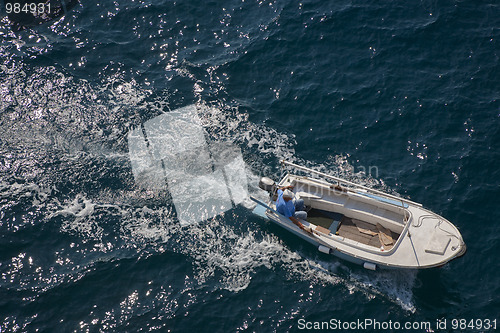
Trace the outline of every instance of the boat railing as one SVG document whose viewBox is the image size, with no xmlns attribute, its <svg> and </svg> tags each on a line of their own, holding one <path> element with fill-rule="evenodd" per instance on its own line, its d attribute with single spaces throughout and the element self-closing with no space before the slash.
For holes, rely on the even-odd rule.
<svg viewBox="0 0 500 333">
<path fill-rule="evenodd" d="M 399 197 L 374 189 L 346 180 L 341 178 L 326 174 L 322 172 L 295 164 L 291 162 L 284 160 L 279 161 L 284 165 L 288 165 L 300 170 L 316 174 L 326 178 L 328 178 L 336 181 L 338 185 L 344 184 L 358 189 L 362 189 L 368 192 L 379 195 L 389 198 L 402 202 L 402 204 L 406 203 L 414 205 L 421 207 L 422 205 L 419 203 L 414 202 L 410 200 Z"/>
</svg>

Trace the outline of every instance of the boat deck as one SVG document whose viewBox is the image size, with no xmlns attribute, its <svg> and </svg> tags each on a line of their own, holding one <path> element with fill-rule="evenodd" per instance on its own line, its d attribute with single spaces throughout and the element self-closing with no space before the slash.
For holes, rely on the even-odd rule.
<svg viewBox="0 0 500 333">
<path fill-rule="evenodd" d="M 339 227 L 338 231 L 338 235 L 358 242 L 364 244 L 379 248 L 382 246 L 381 242 L 379 238 L 379 233 L 375 226 L 372 228 L 367 227 L 359 229 L 357 225 L 353 221 L 353 219 L 344 216 L 341 221 L 340 229 Z"/>
<path fill-rule="evenodd" d="M 390 250 L 400 235 L 392 231 L 388 230 L 381 231 L 378 227 L 366 222 L 347 217 L 340 214 L 322 211 L 317 209 L 313 209 L 308 212 L 307 222 L 314 224 L 330 230 L 331 233 L 336 233 L 340 236 L 360 243 L 378 248 L 383 246 L 385 250 Z M 391 237 L 393 241 L 391 245 L 390 243 Z M 386 244 L 382 243 L 387 239 Z"/>
</svg>

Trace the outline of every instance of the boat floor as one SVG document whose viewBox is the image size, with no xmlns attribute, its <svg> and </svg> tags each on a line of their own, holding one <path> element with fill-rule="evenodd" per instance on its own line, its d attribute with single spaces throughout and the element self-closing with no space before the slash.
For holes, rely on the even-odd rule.
<svg viewBox="0 0 500 333">
<path fill-rule="evenodd" d="M 361 232 L 358 228 L 354 223 L 352 219 L 344 216 L 341 221 L 341 224 L 338 230 L 338 235 L 358 242 L 364 244 L 380 248 L 381 244 L 377 233 L 373 235 Z"/>
<path fill-rule="evenodd" d="M 318 225 L 324 228 L 330 229 L 333 234 L 337 230 L 337 235 L 360 243 L 378 248 L 383 246 L 385 250 L 391 249 L 393 245 L 386 245 L 382 244 L 381 237 L 379 236 L 380 232 L 377 227 L 366 222 L 350 218 L 337 213 L 327 212 L 315 209 L 311 209 L 308 213 L 307 221 L 313 224 Z M 400 235 L 392 231 L 387 230 L 394 242 L 398 239 Z M 332 225 L 335 220 L 340 221 L 339 227 L 337 229 Z"/>
</svg>

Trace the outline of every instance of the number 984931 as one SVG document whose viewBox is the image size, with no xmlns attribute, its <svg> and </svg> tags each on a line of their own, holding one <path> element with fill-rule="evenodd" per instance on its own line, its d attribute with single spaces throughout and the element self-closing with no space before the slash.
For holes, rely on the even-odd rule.
<svg viewBox="0 0 500 333">
<path fill-rule="evenodd" d="M 28 3 L 10 2 L 5 3 L 5 7 L 7 14 L 15 13 L 14 14 L 26 13 L 26 14 L 30 13 L 34 15 L 49 14 L 51 10 L 50 2 L 44 3 Z"/>
</svg>

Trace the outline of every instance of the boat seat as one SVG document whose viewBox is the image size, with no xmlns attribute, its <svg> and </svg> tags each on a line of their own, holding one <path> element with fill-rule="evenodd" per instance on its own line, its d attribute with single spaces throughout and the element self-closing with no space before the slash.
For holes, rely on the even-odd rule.
<svg viewBox="0 0 500 333">
<path fill-rule="evenodd" d="M 300 191 L 296 193 L 296 198 L 305 200 L 304 201 L 304 204 L 307 206 L 311 206 L 311 199 L 321 199 L 321 196 L 319 196 L 306 192 Z"/>
<path fill-rule="evenodd" d="M 340 220 L 334 220 L 330 226 L 329 229 L 334 235 L 338 230 L 340 226 Z"/>
<path fill-rule="evenodd" d="M 376 207 L 384 209 L 395 213 L 402 214 L 403 212 L 403 207 L 408 208 L 408 204 L 403 204 L 397 201 L 361 192 L 354 193 L 350 193 L 348 194 L 354 201 L 363 202 L 367 204 L 376 206 Z"/>
</svg>

